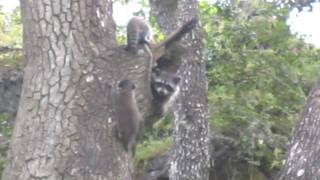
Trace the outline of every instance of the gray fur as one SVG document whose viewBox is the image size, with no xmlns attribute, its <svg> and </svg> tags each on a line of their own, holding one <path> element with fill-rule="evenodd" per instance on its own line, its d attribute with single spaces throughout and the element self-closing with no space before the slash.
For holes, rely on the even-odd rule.
<svg viewBox="0 0 320 180">
<path fill-rule="evenodd" d="M 137 51 L 138 45 L 142 44 L 146 44 L 150 47 L 150 43 L 154 43 L 152 30 L 150 26 L 147 22 L 142 19 L 138 17 L 135 17 L 131 18 L 127 26 L 127 50 Z"/>
<path fill-rule="evenodd" d="M 179 87 L 180 77 L 175 74 L 168 71 L 157 69 L 159 68 L 154 68 L 152 73 L 151 82 L 151 88 L 154 99 L 153 101 L 155 108 L 156 114 L 164 114 L 174 101 L 179 93 L 180 88 Z"/>
<path fill-rule="evenodd" d="M 139 130 L 141 120 L 142 122 L 142 117 L 138 108 L 137 103 L 135 96 L 135 85 L 129 80 L 124 80 L 119 83 L 119 89 L 117 108 L 118 118 L 119 116 L 117 127 L 117 135 L 120 140 L 123 144 L 124 147 L 126 151 L 133 150 L 134 152 L 134 149 L 138 132 Z"/>
</svg>

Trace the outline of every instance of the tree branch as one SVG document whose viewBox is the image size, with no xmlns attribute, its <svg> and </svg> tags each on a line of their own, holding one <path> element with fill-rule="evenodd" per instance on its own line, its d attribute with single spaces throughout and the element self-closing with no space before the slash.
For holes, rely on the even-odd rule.
<svg viewBox="0 0 320 180">
<path fill-rule="evenodd" d="M 22 51 L 22 48 L 14 48 L 7 46 L 2 46 L 4 47 L 0 47 L 0 53 L 5 53 L 13 51 Z"/>
</svg>

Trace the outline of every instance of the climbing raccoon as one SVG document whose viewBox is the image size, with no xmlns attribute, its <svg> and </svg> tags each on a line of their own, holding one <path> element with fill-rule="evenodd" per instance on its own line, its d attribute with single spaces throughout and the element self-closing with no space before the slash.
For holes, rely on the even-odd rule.
<svg viewBox="0 0 320 180">
<path fill-rule="evenodd" d="M 150 47 L 154 42 L 153 38 L 153 34 L 152 30 L 150 26 L 147 22 L 142 19 L 138 17 L 132 17 L 127 26 L 127 45 L 126 49 L 129 50 L 136 51 L 138 47 L 138 45 L 145 44 L 147 44 L 149 47 L 148 51 L 150 51 Z"/>
<path fill-rule="evenodd" d="M 118 84 L 119 90 L 117 107 L 118 119 L 118 123 L 116 128 L 117 132 L 117 137 L 119 138 L 123 145 L 126 151 L 132 150 L 134 151 L 135 144 L 141 121 L 142 121 L 142 116 L 140 113 L 135 96 L 135 87 L 134 83 L 129 80 L 123 80 Z"/>
<path fill-rule="evenodd" d="M 180 89 L 179 87 L 179 83 L 181 79 L 178 75 L 169 71 L 162 70 L 156 67 L 155 67 L 152 72 L 151 83 L 151 88 L 152 94 L 154 98 L 153 101 L 155 108 L 155 113 L 160 115 L 164 114 L 174 101 L 179 93 Z"/>
</svg>

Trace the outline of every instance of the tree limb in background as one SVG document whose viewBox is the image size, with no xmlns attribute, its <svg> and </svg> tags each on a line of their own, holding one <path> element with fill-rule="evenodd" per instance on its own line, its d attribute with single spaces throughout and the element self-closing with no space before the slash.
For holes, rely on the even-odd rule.
<svg viewBox="0 0 320 180">
<path fill-rule="evenodd" d="M 22 48 L 12 48 L 8 46 L 2 46 L 4 47 L 0 47 L 0 53 L 5 53 L 15 51 L 22 51 Z"/>
</svg>

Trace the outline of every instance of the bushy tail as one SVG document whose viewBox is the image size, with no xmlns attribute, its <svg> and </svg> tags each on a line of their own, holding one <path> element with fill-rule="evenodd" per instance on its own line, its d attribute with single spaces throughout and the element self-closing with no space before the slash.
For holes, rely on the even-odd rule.
<svg viewBox="0 0 320 180">
<path fill-rule="evenodd" d="M 133 50 L 137 49 L 138 44 L 139 36 L 138 32 L 133 31 L 131 32 L 127 32 L 127 50 L 131 50 L 131 49 Z"/>
</svg>

